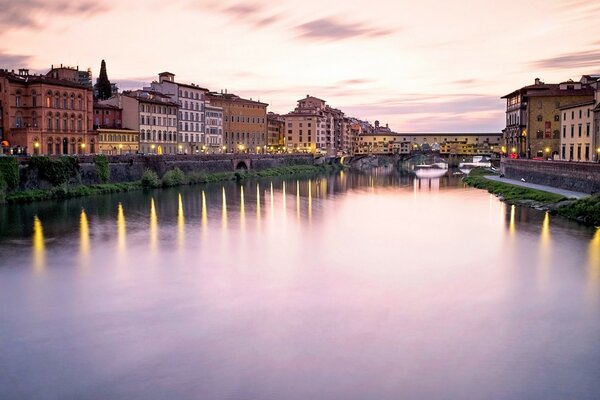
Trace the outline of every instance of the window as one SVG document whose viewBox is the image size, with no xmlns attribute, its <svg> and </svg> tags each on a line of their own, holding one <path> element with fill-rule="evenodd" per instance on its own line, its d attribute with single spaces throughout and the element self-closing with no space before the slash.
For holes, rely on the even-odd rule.
<svg viewBox="0 0 600 400">
<path fill-rule="evenodd" d="M 543 117 L 542 115 L 538 115 L 537 117 L 537 121 L 539 122 L 543 121 Z"/>
<path fill-rule="evenodd" d="M 554 116 L 554 121 L 556 121 L 556 122 L 560 121 L 560 117 L 558 114 Z"/>
<path fill-rule="evenodd" d="M 588 122 L 586 125 L 586 137 L 590 137 L 590 125 Z"/>
<path fill-rule="evenodd" d="M 582 126 L 580 123 L 578 126 L 578 137 L 582 137 Z"/>
</svg>

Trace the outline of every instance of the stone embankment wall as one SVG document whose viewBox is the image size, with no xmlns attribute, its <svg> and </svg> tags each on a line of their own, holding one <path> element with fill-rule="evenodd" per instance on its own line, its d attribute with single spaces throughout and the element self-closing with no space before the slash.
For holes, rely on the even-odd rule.
<svg viewBox="0 0 600 400">
<path fill-rule="evenodd" d="M 600 193 L 600 164 L 596 163 L 586 163 L 555 161 L 542 161 L 518 159 L 514 160 L 510 159 L 503 159 L 501 163 L 501 171 L 507 178 L 519 180 L 523 178 L 528 182 L 546 185 L 564 189 L 586 193 Z"/>
<path fill-rule="evenodd" d="M 155 171 L 159 176 L 172 169 L 178 168 L 187 173 L 192 172 L 210 173 L 227 172 L 238 170 L 256 170 L 295 165 L 313 165 L 315 161 L 313 155 L 263 155 L 238 154 L 232 155 L 132 155 L 107 156 L 110 172 L 110 183 L 128 182 L 140 180 L 144 171 L 148 169 Z M 29 167 L 29 157 L 23 157 L 19 159 L 21 174 L 21 189 L 47 188 L 51 186 L 48 182 L 39 180 L 37 171 Z M 78 180 L 83 184 L 96 184 L 101 183 L 98 176 L 94 156 L 78 156 L 79 172 Z"/>
</svg>

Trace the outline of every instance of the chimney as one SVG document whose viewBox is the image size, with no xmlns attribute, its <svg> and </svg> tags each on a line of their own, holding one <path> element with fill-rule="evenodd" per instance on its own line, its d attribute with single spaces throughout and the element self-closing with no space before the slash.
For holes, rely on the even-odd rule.
<svg viewBox="0 0 600 400">
<path fill-rule="evenodd" d="M 540 85 L 541 83 L 540 79 L 539 78 L 535 78 L 535 85 Z"/>
</svg>

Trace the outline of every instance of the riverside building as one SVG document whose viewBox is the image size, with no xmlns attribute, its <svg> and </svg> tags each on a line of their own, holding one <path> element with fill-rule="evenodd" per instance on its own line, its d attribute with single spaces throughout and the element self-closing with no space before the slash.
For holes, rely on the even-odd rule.
<svg viewBox="0 0 600 400">
<path fill-rule="evenodd" d="M 159 80 L 151 83 L 150 87 L 145 89 L 160 93 L 169 97 L 171 101 L 179 105 L 178 120 L 177 153 L 196 154 L 207 148 L 208 143 L 205 136 L 206 132 L 206 122 L 205 117 L 206 95 L 209 91 L 206 89 L 194 84 L 186 84 L 175 81 L 175 74 L 168 72 L 163 72 L 159 74 Z M 211 139 L 215 140 L 215 136 L 211 134 Z"/>
<path fill-rule="evenodd" d="M 45 75 L 30 74 L 28 69 L 21 69 L 17 72 L 0 69 L 0 137 L 3 152 L 9 154 L 59 155 L 88 154 L 97 152 L 97 137 L 92 125 L 93 101 L 92 90 L 82 78 L 79 68 L 61 67 L 53 68 Z"/>
<path fill-rule="evenodd" d="M 207 94 L 207 99 L 211 105 L 222 108 L 223 112 L 223 141 L 224 151 L 228 152 L 249 153 L 261 153 L 266 151 L 267 119 L 267 113 L 266 111 L 268 104 L 250 99 L 245 99 L 226 91 L 221 93 L 211 92 Z"/>
</svg>

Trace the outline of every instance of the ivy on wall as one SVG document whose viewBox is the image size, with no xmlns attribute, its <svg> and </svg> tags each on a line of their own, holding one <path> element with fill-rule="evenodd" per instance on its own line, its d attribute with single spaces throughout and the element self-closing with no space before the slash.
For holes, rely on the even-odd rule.
<svg viewBox="0 0 600 400">
<path fill-rule="evenodd" d="M 31 157 L 28 167 L 37 169 L 38 177 L 39 179 L 48 181 L 55 186 L 67 183 L 73 178 L 77 176 L 79 172 L 79 165 L 77 159 L 74 157 L 62 157 L 58 159 L 49 159 L 51 158 L 40 156 L 42 157 Z"/>
<path fill-rule="evenodd" d="M 108 159 L 105 155 L 97 155 L 94 160 L 97 174 L 102 183 L 108 183 L 110 178 L 110 171 Z"/>
</svg>

